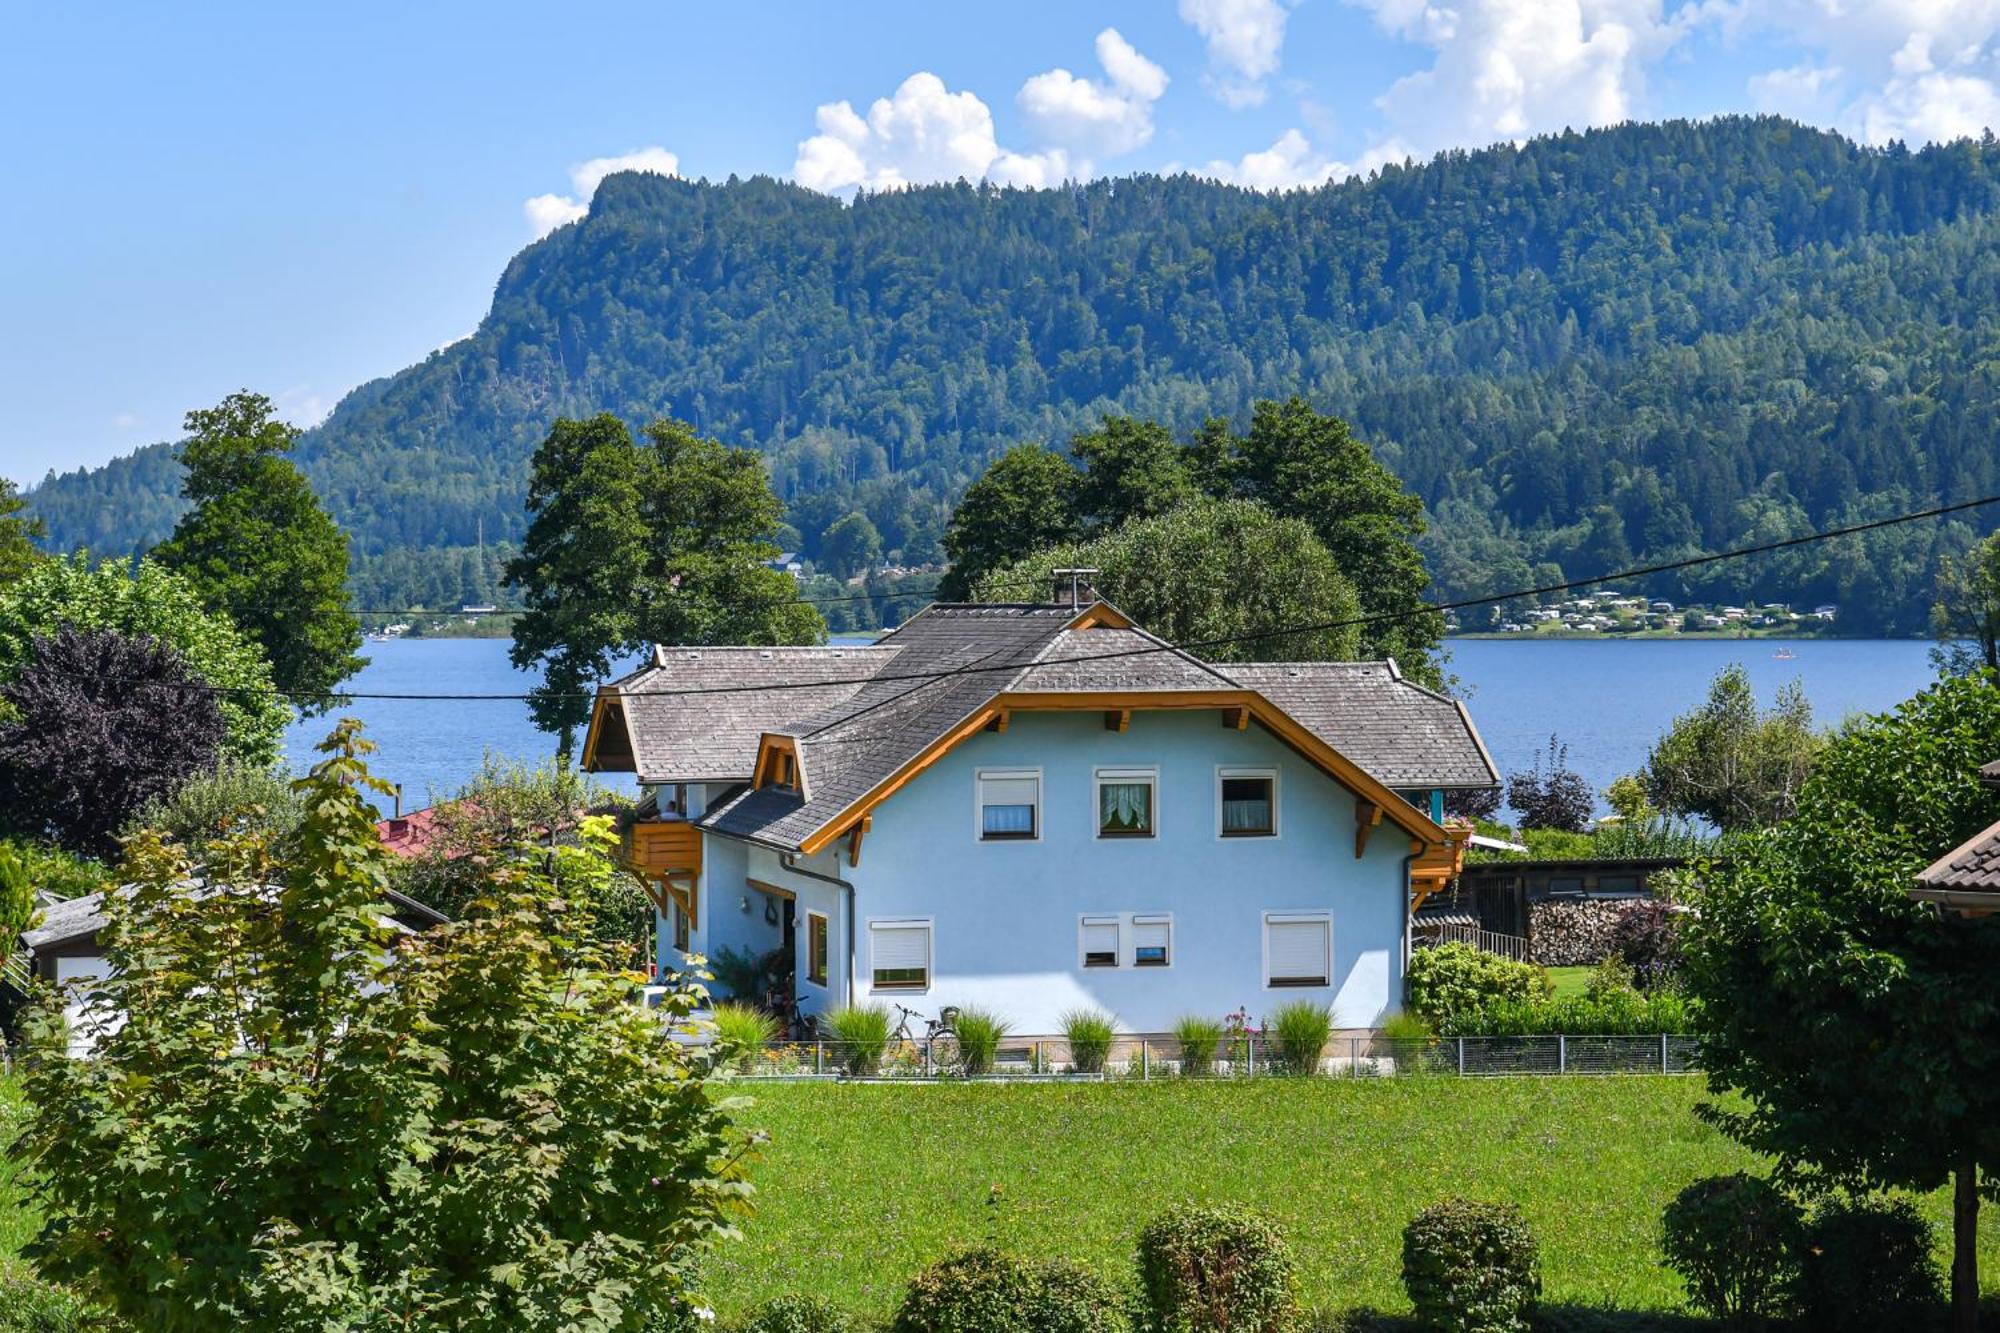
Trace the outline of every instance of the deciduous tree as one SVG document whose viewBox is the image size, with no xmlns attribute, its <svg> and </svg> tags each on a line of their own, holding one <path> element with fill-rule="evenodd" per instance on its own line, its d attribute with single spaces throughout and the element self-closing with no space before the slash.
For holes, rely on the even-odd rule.
<svg viewBox="0 0 2000 1333">
<path fill-rule="evenodd" d="M 1097 568 L 1096 589 L 1152 632 L 1172 642 L 1194 644 L 1199 655 L 1221 661 L 1346 659 L 1354 656 L 1357 636 L 1352 624 L 1359 603 L 1352 583 L 1302 521 L 1279 518 L 1252 502 L 1203 499 L 1153 518 L 1136 519 L 1094 540 L 1054 547 L 989 575 L 977 596 L 986 601 L 1021 600 L 1023 588 L 1042 589 L 1030 596 L 1047 597 L 1053 568 Z M 1213 641 L 1251 635 L 1239 643 Z"/>
<path fill-rule="evenodd" d="M 882 544 L 880 535 L 872 522 L 862 513 L 852 512 L 837 520 L 826 529 L 821 538 L 821 562 L 838 578 L 845 579 L 870 571 L 881 558 Z"/>
<path fill-rule="evenodd" d="M 1892 711 L 1843 728 L 1824 749 L 1790 819 L 1733 843 L 1727 862 L 1708 866 L 1683 927 L 1687 982 L 1703 1014 L 1702 1063 L 1712 1089 L 1731 1097 L 1704 1109 L 1707 1118 L 1791 1171 L 1854 1184 L 1925 1191 L 1956 1181 L 1954 1293 L 1960 1328 L 1968 1331 L 1977 1291 L 1975 1232 L 1980 1194 L 1992 1197 L 2000 1156 L 2000 1046 L 1991 1036 L 2000 1020 L 2000 917 L 1948 917 L 1907 895 L 1916 872 L 2000 818 L 2000 798 L 1978 781 L 1978 767 L 2000 753 L 2000 693 L 1990 677 L 1949 679 Z"/>
<path fill-rule="evenodd" d="M 508 579 L 523 590 L 529 610 L 516 621 L 511 658 L 517 667 L 542 669 L 544 679 L 531 693 L 530 709 L 538 726 L 557 735 L 562 756 L 572 753 L 576 732 L 589 720 L 593 687 L 610 673 L 615 657 L 655 643 L 804 643 L 824 637 L 824 620 L 799 598 L 792 577 L 766 564 L 779 553 L 768 539 L 783 517 L 758 455 L 699 437 L 687 424 L 663 419 L 648 426 L 639 445 L 619 418 L 603 413 L 586 421 L 559 420 L 535 455 L 528 505 L 534 516 L 521 553 L 508 567 Z"/>
<path fill-rule="evenodd" d="M 599 821 L 579 848 L 486 848 L 490 887 L 465 920 L 400 940 L 381 911 L 390 861 L 375 834 L 363 744 L 351 720 L 337 727 L 301 789 L 308 816 L 283 852 L 254 834 L 211 845 L 195 864 L 155 837 L 137 841 L 128 862 L 135 886 L 107 903 L 106 955 L 113 973 L 85 998 L 123 1011 L 124 1025 L 101 1035 L 92 1059 L 68 1059 L 57 1014 L 44 1009 L 29 1094 L 42 1230 L 33 1248 L 42 1272 L 78 1287 L 139 1327 L 173 1333 L 411 1329 L 464 1333 L 553 1328 L 633 1333 L 687 1298 L 699 1255 L 733 1231 L 745 1142 L 713 1089 L 711 1053 L 674 1039 L 701 993 L 675 989 L 655 1011 L 631 1003 L 634 975 L 607 969 L 578 920 L 609 860 L 610 830 Z"/>
<path fill-rule="evenodd" d="M 1981 670 L 2000 670 L 2000 533 L 1994 533 L 1961 557 L 1941 557 L 1936 599 L 1932 611 L 1932 626 L 1938 645 L 1931 653 L 1934 661 L 1942 672 L 1962 675 Z"/>
<path fill-rule="evenodd" d="M 1078 538 L 1081 530 L 1077 509 L 1080 472 L 1061 455 L 1037 445 L 1019 445 L 998 457 L 968 489 L 953 513 L 942 543 L 952 565 L 939 589 L 944 600 L 968 600 L 991 572 L 1046 549 Z"/>
<path fill-rule="evenodd" d="M 1813 728 L 1810 705 L 1797 681 L 1782 687 L 1772 710 L 1760 710 L 1747 673 L 1741 665 L 1732 665 L 1718 673 L 1702 706 L 1677 718 L 1648 754 L 1642 775 L 1646 793 L 1653 803 L 1670 813 L 1705 818 L 1727 832 L 1769 825 L 1790 815 L 1823 742 Z"/>
<path fill-rule="evenodd" d="M 1545 755 L 1539 755 L 1532 770 L 1510 774 L 1506 782 L 1508 805 L 1514 810 L 1522 829 L 1543 829 L 1580 833 L 1589 828 L 1595 805 L 1590 785 L 1567 765 L 1568 748 L 1552 735 Z"/>
<path fill-rule="evenodd" d="M 258 647 L 225 615 L 205 611 L 191 583 L 150 560 L 105 562 L 93 566 L 85 554 L 41 560 L 13 585 L 0 589 L 0 681 L 12 678 L 29 658 L 35 638 L 53 635 L 65 626 L 156 639 L 171 647 L 191 674 L 210 688 L 226 723 L 225 752 L 238 760 L 263 766 L 277 761 L 282 733 L 293 713 L 274 691 L 269 666 Z"/>
<path fill-rule="evenodd" d="M 32 564 L 47 557 L 35 546 L 35 541 L 47 535 L 46 526 L 38 516 L 26 515 L 27 502 L 20 497 L 16 483 L 0 477 L 0 589 L 22 576 Z"/>
<path fill-rule="evenodd" d="M 186 469 L 182 493 L 193 505 L 153 555 L 159 562 L 188 576 L 209 609 L 226 612 L 262 649 L 279 684 L 305 713 L 324 711 L 336 702 L 328 693 L 366 664 L 356 653 L 363 636 L 348 602 L 348 541 L 288 457 L 301 432 L 276 418 L 270 399 L 247 391 L 230 395 L 218 407 L 188 412 L 180 458 Z"/>
<path fill-rule="evenodd" d="M 19 834 L 48 837 L 69 850 L 100 856 L 116 851 L 116 834 L 144 803 L 171 794 L 185 779 L 215 764 L 226 727 L 216 696 L 202 686 L 171 647 L 156 639 L 64 626 L 52 636 L 34 638 L 27 661 L 0 688 L 0 820 Z"/>
</svg>

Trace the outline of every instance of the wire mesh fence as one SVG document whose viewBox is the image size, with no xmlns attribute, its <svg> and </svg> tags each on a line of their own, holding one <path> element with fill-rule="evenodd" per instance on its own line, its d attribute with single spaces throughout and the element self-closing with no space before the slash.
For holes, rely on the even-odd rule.
<svg viewBox="0 0 2000 1333">
<path fill-rule="evenodd" d="M 750 1078 L 907 1080 L 966 1079 L 1063 1079 L 1096 1080 L 1265 1077 L 1270 1076 L 1389 1077 L 1419 1074 L 1454 1076 L 1577 1076 L 1623 1074 L 1686 1074 L 1697 1069 L 1697 1039 L 1686 1035 L 1536 1035 L 1399 1040 L 1369 1036 L 1335 1037 L 1316 1053 L 1294 1050 L 1263 1036 L 1230 1036 L 1209 1049 L 1185 1048 L 1172 1034 L 1120 1035 L 1106 1047 L 1076 1046 L 1063 1037 L 1007 1037 L 995 1049 L 967 1052 L 953 1037 L 859 1043 L 812 1039 L 773 1043 L 729 1056 L 738 1074 Z"/>
</svg>

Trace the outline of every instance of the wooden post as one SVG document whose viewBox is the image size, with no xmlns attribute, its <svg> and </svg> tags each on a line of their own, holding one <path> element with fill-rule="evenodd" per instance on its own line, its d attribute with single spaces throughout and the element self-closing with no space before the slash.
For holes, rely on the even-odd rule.
<svg viewBox="0 0 2000 1333">
<path fill-rule="evenodd" d="M 1951 1274 L 1952 1333 L 1977 1333 L 1979 1318 L 1979 1294 L 1977 1264 L 1978 1168 L 1975 1148 L 1969 1145 L 1960 1150 L 1955 1174 L 1953 1220 L 1953 1258 Z"/>
</svg>

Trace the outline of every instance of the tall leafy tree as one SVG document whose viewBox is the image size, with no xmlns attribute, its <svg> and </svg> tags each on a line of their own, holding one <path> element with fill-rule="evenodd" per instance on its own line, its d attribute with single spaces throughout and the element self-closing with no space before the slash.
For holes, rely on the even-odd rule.
<svg viewBox="0 0 2000 1333">
<path fill-rule="evenodd" d="M 1961 557 L 1942 558 L 1932 618 L 1933 632 L 1939 643 L 1931 655 L 1941 671 L 1962 675 L 1981 670 L 2000 671 L 2000 533 L 1993 534 Z"/>
<path fill-rule="evenodd" d="M 32 564 L 45 557 L 34 543 L 47 535 L 46 525 L 40 517 L 25 513 L 28 504 L 20 495 L 15 482 L 0 477 L 0 587 L 4 587 L 23 575 Z"/>
<path fill-rule="evenodd" d="M 1072 438 L 1070 450 L 1084 470 L 1076 500 L 1082 516 L 1100 528 L 1110 528 L 1132 519 L 1158 516 L 1174 509 L 1199 494 L 1188 455 L 1165 425 L 1133 417 L 1108 417 L 1094 430 L 1079 433 Z"/>
<path fill-rule="evenodd" d="M 99 857 L 116 852 L 118 830 L 146 803 L 172 794 L 186 779 L 214 765 L 227 730 L 216 696 L 198 681 L 171 647 L 156 639 L 65 626 L 51 636 L 34 638 L 26 663 L 0 687 L 0 820 L 17 834 L 49 838 L 70 850 Z"/>
<path fill-rule="evenodd" d="M 138 1328 L 191 1332 L 413 1329 L 460 1333 L 556 1328 L 635 1333 L 688 1308 L 698 1259 L 733 1230 L 747 1188 L 739 1172 L 745 1142 L 716 1093 L 712 1053 L 677 1041 L 701 992 L 673 989 L 654 1012 L 629 1002 L 633 974 L 610 967 L 588 931 L 589 906 L 613 872 L 610 820 L 593 820 L 577 847 L 482 846 L 487 885 L 464 920 L 400 941 L 382 911 L 391 859 L 375 834 L 364 745 L 352 720 L 339 724 L 300 790 L 306 818 L 282 846 L 251 832 L 187 853 L 147 835 L 127 857 L 134 884 L 107 902 L 106 956 L 112 973 L 85 997 L 125 1015 L 88 1059 L 69 1059 L 57 1009 L 42 1011 L 30 1098 L 42 1228 L 33 1248 L 41 1270 L 97 1299 Z"/>
<path fill-rule="evenodd" d="M 939 589 L 945 600 L 966 601 L 992 571 L 1079 536 L 1078 497 L 1081 481 L 1078 469 L 1058 453 L 1038 445 L 1018 445 L 1000 456 L 967 489 L 952 516 L 942 544 L 952 564 Z"/>
<path fill-rule="evenodd" d="M 820 546 L 820 561 L 838 577 L 843 579 L 868 572 L 880 558 L 882 550 L 881 536 L 865 514 L 854 512 L 846 515 L 829 526 L 822 535 Z"/>
<path fill-rule="evenodd" d="M 1353 585 L 1303 521 L 1280 518 L 1252 502 L 1199 499 L 1156 517 L 1135 519 L 1097 538 L 1053 547 L 990 574 L 977 593 L 985 602 L 1047 598 L 1053 568 L 1097 568 L 1096 590 L 1156 634 L 1173 642 L 1210 645 L 1195 649 L 1200 656 L 1220 661 L 1317 660 L 1353 658 L 1358 640 L 1351 623 L 1359 602 Z M 1244 636 L 1240 643 L 1211 643 Z"/>
<path fill-rule="evenodd" d="M 1796 680 L 1780 690 L 1774 709 L 1760 710 L 1747 671 L 1738 663 L 1718 673 L 1702 706 L 1677 718 L 1649 753 L 1641 776 L 1648 798 L 1663 811 L 1707 819 L 1723 830 L 1735 831 L 1774 824 L 1791 815 L 1823 743 L 1814 729 L 1810 704 Z"/>
<path fill-rule="evenodd" d="M 522 590 L 528 609 L 516 622 L 511 658 L 519 668 L 541 668 L 544 680 L 531 692 L 530 710 L 538 726 L 557 735 L 560 755 L 572 754 L 577 731 L 589 721 L 593 686 L 609 674 L 616 657 L 654 643 L 813 643 L 824 636 L 824 622 L 815 609 L 799 600 L 793 578 L 766 565 L 779 552 L 769 539 L 783 518 L 759 455 L 698 436 L 686 423 L 661 419 L 647 427 L 639 444 L 616 416 L 602 414 L 586 421 L 559 421 L 535 455 L 528 505 L 534 516 L 520 554 L 508 567 L 508 579 Z"/>
<path fill-rule="evenodd" d="M 226 612 L 263 648 L 278 682 L 308 714 L 333 706 L 329 693 L 366 663 L 355 653 L 363 638 L 347 598 L 348 542 L 288 455 L 301 432 L 276 418 L 270 399 L 247 391 L 230 395 L 217 407 L 189 412 L 180 457 L 186 471 L 182 494 L 193 505 L 153 554 L 159 562 L 190 577 L 208 607 Z"/>
<path fill-rule="evenodd" d="M 1977 1297 L 1976 1228 L 1981 1193 L 1993 1198 L 2000 1161 L 2000 1045 L 1991 1038 L 2000 1017 L 2000 917 L 1960 919 L 1911 900 L 1907 892 L 1917 871 L 2000 818 L 2000 798 L 1978 781 L 1978 767 L 2000 753 L 2000 693 L 1990 676 L 1949 679 L 1891 712 L 1846 726 L 1826 745 L 1789 821 L 1735 842 L 1727 862 L 1707 867 L 1684 927 L 1688 980 L 1703 1015 L 1702 1064 L 1713 1091 L 1741 1095 L 1705 1108 L 1704 1114 L 1751 1148 L 1776 1155 L 1786 1169 L 1842 1184 L 1928 1191 L 1955 1181 L 1953 1295 L 1960 1329 L 1971 1330 Z"/>
<path fill-rule="evenodd" d="M 108 561 L 93 565 L 85 554 L 41 560 L 18 582 L 0 589 L 0 682 L 14 677 L 31 658 L 36 638 L 56 635 L 63 627 L 111 631 L 130 638 L 151 638 L 170 646 L 191 674 L 211 689 L 226 726 L 224 751 L 234 759 L 265 767 L 278 761 L 283 730 L 293 716 L 282 697 L 274 692 L 270 666 L 256 645 L 226 615 L 206 610 L 189 580 L 148 559 Z"/>
<path fill-rule="evenodd" d="M 1545 754 L 1538 756 L 1531 770 L 1509 774 L 1506 782 L 1507 804 L 1515 813 L 1522 829 L 1543 829 L 1579 833 L 1588 829 L 1596 804 L 1589 784 L 1568 766 L 1568 747 L 1552 734 Z"/>
</svg>

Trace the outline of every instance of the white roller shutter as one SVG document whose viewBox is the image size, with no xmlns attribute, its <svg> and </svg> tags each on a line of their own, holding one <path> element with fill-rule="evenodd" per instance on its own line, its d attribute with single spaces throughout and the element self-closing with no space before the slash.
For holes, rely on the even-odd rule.
<svg viewBox="0 0 2000 1333">
<path fill-rule="evenodd" d="M 1171 920 L 1165 916 L 1136 916 L 1132 917 L 1134 944 L 1134 966 L 1168 966 L 1171 958 L 1170 948 Z"/>
<path fill-rule="evenodd" d="M 1084 918 L 1081 929 L 1081 947 L 1083 966 L 1088 967 L 1117 967 L 1120 961 L 1119 920 L 1115 917 Z"/>
<path fill-rule="evenodd" d="M 920 989 L 928 986 L 931 945 L 931 926 L 927 923 L 870 923 L 870 954 L 874 985 L 879 988 L 905 988 Z"/>
<path fill-rule="evenodd" d="M 1269 984 L 1273 986 L 1323 986 L 1329 983 L 1331 922 L 1327 917 L 1273 916 L 1266 919 L 1266 947 Z"/>
</svg>

